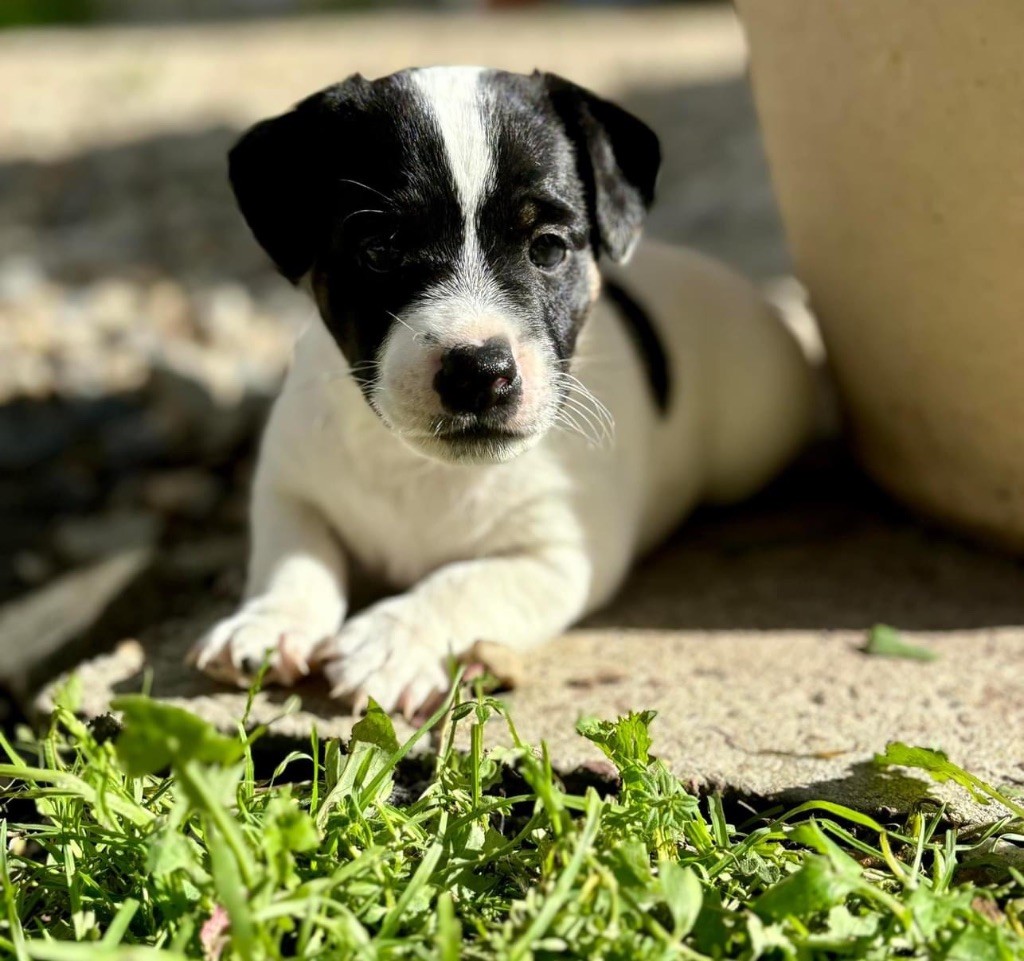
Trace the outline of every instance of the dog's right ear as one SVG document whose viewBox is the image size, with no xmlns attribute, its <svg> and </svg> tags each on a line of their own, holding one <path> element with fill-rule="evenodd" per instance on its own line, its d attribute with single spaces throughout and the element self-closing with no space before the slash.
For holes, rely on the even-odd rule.
<svg viewBox="0 0 1024 961">
<path fill-rule="evenodd" d="M 577 165 L 587 193 L 595 237 L 593 245 L 595 250 L 603 249 L 616 263 L 627 260 L 639 239 L 643 220 L 652 202 L 661 159 L 658 137 L 645 123 L 622 108 L 557 75 L 534 73 L 544 84 L 552 103 L 577 151 Z"/>
<path fill-rule="evenodd" d="M 232 148 L 228 157 L 229 177 L 236 201 L 253 235 L 285 277 L 295 284 L 310 270 L 330 231 L 331 191 L 329 164 L 337 164 L 344 149 L 346 121 L 351 122 L 354 98 L 368 82 L 357 74 L 302 101 L 290 112 L 261 122 L 249 129 Z"/>
</svg>

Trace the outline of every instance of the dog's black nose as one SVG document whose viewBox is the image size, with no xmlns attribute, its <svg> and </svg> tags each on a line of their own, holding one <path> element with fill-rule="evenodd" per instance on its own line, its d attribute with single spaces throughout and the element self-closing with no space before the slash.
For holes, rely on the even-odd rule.
<svg viewBox="0 0 1024 961">
<path fill-rule="evenodd" d="M 521 381 L 509 341 L 502 337 L 492 337 L 479 346 L 465 345 L 448 350 L 443 356 L 441 368 L 435 377 L 434 386 L 445 408 L 452 413 L 480 414 L 496 408 L 511 408 L 518 400 L 522 392 Z"/>
</svg>

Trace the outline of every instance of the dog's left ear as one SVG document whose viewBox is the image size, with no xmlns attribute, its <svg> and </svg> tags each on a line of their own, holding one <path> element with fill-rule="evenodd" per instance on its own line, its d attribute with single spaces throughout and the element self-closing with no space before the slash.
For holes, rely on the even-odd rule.
<svg viewBox="0 0 1024 961">
<path fill-rule="evenodd" d="M 284 276 L 296 284 L 312 267 L 328 233 L 338 177 L 351 143 L 356 139 L 356 118 L 370 82 L 358 74 L 308 97 L 289 112 L 261 122 L 249 129 L 229 152 L 228 174 L 238 205 L 253 234 Z"/>
<path fill-rule="evenodd" d="M 614 261 L 622 262 L 628 258 L 639 238 L 645 214 L 652 202 L 661 156 L 658 138 L 648 126 L 630 113 L 577 85 L 554 74 L 544 73 L 540 75 L 552 103 L 576 148 L 578 169 L 586 190 L 595 235 L 594 250 L 603 248 Z"/>
<path fill-rule="evenodd" d="M 312 267 L 317 245 L 324 230 L 321 204 L 317 206 L 315 192 L 321 180 L 316 169 L 321 153 L 315 139 L 315 121 L 308 110 L 294 109 L 286 114 L 258 123 L 247 131 L 229 152 L 229 179 L 238 205 L 252 233 L 282 274 L 294 284 Z"/>
</svg>

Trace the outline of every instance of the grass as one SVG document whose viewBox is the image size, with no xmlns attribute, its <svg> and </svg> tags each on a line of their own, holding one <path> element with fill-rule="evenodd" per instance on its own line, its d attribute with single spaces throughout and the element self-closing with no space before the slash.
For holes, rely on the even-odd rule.
<svg viewBox="0 0 1024 961">
<path fill-rule="evenodd" d="M 26 746 L 3 742 L 6 818 L 0 825 L 0 957 L 62 961 L 132 961 L 152 958 L 271 959 L 667 959 L 928 958 L 1015 961 L 1024 957 L 1024 877 L 993 855 L 994 841 L 1015 829 L 1011 817 L 968 839 L 944 827 L 941 808 L 915 812 L 898 828 L 832 803 L 810 803 L 777 817 L 763 811 L 734 826 L 720 797 L 696 798 L 651 753 L 651 712 L 635 713 L 615 721 L 582 720 L 578 731 L 601 749 L 618 772 L 617 789 L 603 797 L 594 788 L 573 792 L 554 773 L 544 750 L 522 744 L 503 703 L 479 691 L 466 701 L 459 692 L 407 743 L 399 745 L 388 717 L 373 705 L 346 747 L 312 738 L 308 751 L 288 756 L 269 779 L 256 778 L 253 748 L 261 730 L 225 737 L 186 712 L 135 695 L 116 702 L 124 724 L 84 725 L 64 699 L 47 734 Z M 1024 808 L 931 751 L 895 744 L 877 762 L 915 767 L 1005 804 L 1021 819 Z M 411 749 L 431 728 L 438 749 L 416 790 L 395 781 Z M 484 727 L 504 724 L 515 747 L 484 752 Z M 469 727 L 470 752 L 453 749 L 455 729 Z M 299 766 L 304 779 L 283 784 L 281 775 Z"/>
</svg>

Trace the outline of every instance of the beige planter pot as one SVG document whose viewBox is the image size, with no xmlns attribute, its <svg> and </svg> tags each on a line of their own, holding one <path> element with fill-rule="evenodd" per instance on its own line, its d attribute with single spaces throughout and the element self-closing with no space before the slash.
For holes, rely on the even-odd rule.
<svg viewBox="0 0 1024 961">
<path fill-rule="evenodd" d="M 754 87 L 777 193 L 798 271 L 811 292 L 850 418 L 854 443 L 867 468 L 882 484 L 917 508 L 1007 545 L 1024 549 L 1024 0 L 736 0 L 750 41 Z"/>
</svg>

